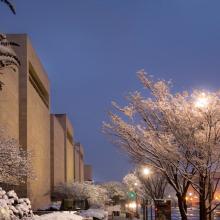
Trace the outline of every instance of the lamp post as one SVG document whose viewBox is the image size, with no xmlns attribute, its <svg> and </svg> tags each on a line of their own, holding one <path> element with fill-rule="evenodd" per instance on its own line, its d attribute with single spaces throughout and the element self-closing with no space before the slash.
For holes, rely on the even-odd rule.
<svg viewBox="0 0 220 220">
<path fill-rule="evenodd" d="M 204 213 L 206 208 L 205 205 L 206 201 L 205 200 L 205 192 L 204 192 L 206 189 L 206 181 L 201 174 L 199 178 L 200 193 L 199 197 L 200 207 L 200 219 L 207 214 L 205 213 Z M 203 93 L 199 94 L 195 101 L 195 107 L 201 110 L 203 109 L 204 110 L 208 109 L 210 102 L 210 98 L 206 93 L 202 92 Z M 208 217 L 210 220 L 213 219 L 213 215 L 211 212 Z M 212 209 L 211 204 L 211 195 L 209 198 L 210 207 L 210 211 Z M 212 184 L 211 182 L 209 188 L 208 190 L 212 190 Z M 200 157 L 202 158 L 202 154 Z"/>
<path fill-rule="evenodd" d="M 136 206 L 136 217 L 138 218 L 139 213 L 138 212 L 138 193 L 136 189 L 138 187 L 138 183 L 136 181 L 134 184 L 134 188 L 136 196 L 135 198 Z"/>
<path fill-rule="evenodd" d="M 148 220 L 148 199 L 144 201 L 144 205 L 143 209 L 144 215 L 144 220 Z M 151 169 L 150 171 L 149 167 L 143 167 L 142 170 L 142 175 L 147 178 L 151 173 Z M 150 204 L 151 206 L 151 220 L 152 220 L 153 216 L 152 209 L 152 203 Z"/>
</svg>

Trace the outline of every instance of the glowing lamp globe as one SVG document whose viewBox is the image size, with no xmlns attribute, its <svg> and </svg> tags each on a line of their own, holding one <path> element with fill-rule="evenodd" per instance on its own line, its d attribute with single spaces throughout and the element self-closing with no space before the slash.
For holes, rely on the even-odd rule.
<svg viewBox="0 0 220 220">
<path fill-rule="evenodd" d="M 144 169 L 143 167 L 143 175 L 148 176 L 151 172 L 149 168 L 145 167 Z"/>
<path fill-rule="evenodd" d="M 198 108 L 203 108 L 207 107 L 209 103 L 209 99 L 206 95 L 205 93 L 201 93 L 201 95 L 197 98 L 195 102 L 195 106 Z"/>
</svg>

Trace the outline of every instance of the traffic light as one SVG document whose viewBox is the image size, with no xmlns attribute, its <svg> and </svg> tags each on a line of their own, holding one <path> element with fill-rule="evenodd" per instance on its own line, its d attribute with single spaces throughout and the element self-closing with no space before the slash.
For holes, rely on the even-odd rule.
<svg viewBox="0 0 220 220">
<path fill-rule="evenodd" d="M 136 199 L 136 193 L 132 191 L 129 191 L 128 194 L 129 199 L 134 200 Z"/>
</svg>

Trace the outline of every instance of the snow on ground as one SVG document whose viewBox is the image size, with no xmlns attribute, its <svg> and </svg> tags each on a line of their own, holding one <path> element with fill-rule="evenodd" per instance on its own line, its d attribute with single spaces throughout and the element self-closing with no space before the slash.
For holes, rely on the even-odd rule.
<svg viewBox="0 0 220 220">
<path fill-rule="evenodd" d="M 34 220 L 83 220 L 83 217 L 82 217 L 78 215 L 72 213 L 74 212 L 70 212 L 66 211 L 67 212 L 55 212 L 48 214 L 47 214 L 40 216 L 34 216 Z"/>
<path fill-rule="evenodd" d="M 90 209 L 81 211 L 80 214 L 82 216 L 87 218 L 90 217 L 94 217 L 99 219 L 103 219 L 107 220 L 108 218 L 108 212 L 102 209 L 91 209 L 93 208 Z"/>
</svg>

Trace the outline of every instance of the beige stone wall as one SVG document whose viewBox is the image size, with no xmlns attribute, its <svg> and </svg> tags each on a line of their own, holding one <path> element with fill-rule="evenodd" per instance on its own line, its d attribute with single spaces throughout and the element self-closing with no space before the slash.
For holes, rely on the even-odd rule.
<svg viewBox="0 0 220 220">
<path fill-rule="evenodd" d="M 0 79 L 4 84 L 2 88 L 2 90 L 0 90 L 0 128 L 2 133 L 5 137 L 9 137 L 14 138 L 19 142 L 19 106 L 18 85 L 19 75 L 18 71 L 15 72 L 11 69 L 7 68 L 5 69 L 0 71 Z M 23 189 L 21 186 L 17 187 L 7 184 L 0 184 L 0 186 L 6 190 L 8 190 L 12 188 L 13 187 L 18 193 L 20 195 Z"/>
<path fill-rule="evenodd" d="M 28 128 L 27 143 L 28 149 L 32 151 L 34 156 L 32 160 L 32 164 L 35 170 L 36 178 L 35 180 L 29 180 L 28 189 L 28 196 L 30 196 L 32 202 L 35 208 L 43 207 L 49 204 L 50 200 L 50 156 L 50 123 L 48 115 L 48 110 L 44 104 L 36 93 L 30 82 L 28 85 L 28 123 L 27 130 Z"/>
<path fill-rule="evenodd" d="M 64 130 L 59 121 L 55 115 L 51 115 L 51 189 L 53 192 L 54 188 L 60 184 L 64 184 L 65 182 L 65 157 L 64 144 L 65 134 Z"/>
<path fill-rule="evenodd" d="M 19 122 L 18 93 L 18 72 L 14 72 L 13 70 L 9 69 L 5 69 L 1 72 L 0 76 L 0 80 L 5 84 L 0 92 L 0 128 L 4 129 L 6 135 L 14 138 L 19 139 Z"/>
<path fill-rule="evenodd" d="M 26 192 L 24 192 L 24 196 L 28 196 L 32 203 L 34 209 L 42 208 L 46 206 L 50 203 L 50 107 L 49 102 L 47 107 L 39 94 L 39 93 L 30 81 L 30 75 L 29 73 L 30 67 L 34 70 L 37 80 L 35 80 L 40 82 L 38 86 L 42 86 L 47 93 L 50 94 L 49 83 L 46 72 L 44 70 L 26 34 L 20 35 L 8 35 L 9 39 L 19 44 L 20 47 L 15 48 L 17 54 L 21 62 L 21 65 L 19 71 L 19 143 L 25 148 L 31 151 L 33 155 L 32 162 L 36 177 L 36 180 L 27 179 Z"/>
<path fill-rule="evenodd" d="M 84 181 L 92 181 L 93 179 L 93 175 L 92 166 L 88 164 L 85 164 L 84 167 Z"/>
<path fill-rule="evenodd" d="M 50 138 L 50 106 L 46 106 L 42 99 L 28 78 L 27 95 L 27 145 L 29 150 L 33 151 L 34 156 L 32 160 L 33 166 L 35 168 L 36 180 L 28 180 L 28 195 L 31 199 L 33 203 L 33 209 L 42 208 L 47 206 L 50 202 Z M 27 49 L 28 57 L 28 71 L 31 64 L 44 87 L 49 95 L 49 82 L 46 74 L 42 67 L 38 58 L 28 39 L 28 45 Z"/>
<path fill-rule="evenodd" d="M 80 147 L 80 172 L 79 170 L 80 174 L 80 182 L 84 182 L 84 150 L 81 144 Z"/>
<path fill-rule="evenodd" d="M 74 180 L 74 147 L 73 132 L 73 128 L 71 123 L 68 118 L 66 114 L 56 114 L 56 116 L 60 122 L 65 132 L 64 146 L 65 156 L 65 181 L 68 183 L 72 183 Z"/>
<path fill-rule="evenodd" d="M 75 154 L 74 152 L 75 158 L 75 181 L 79 182 L 83 182 L 84 180 L 84 152 L 83 147 L 80 143 L 76 143 L 75 146 Z"/>
<path fill-rule="evenodd" d="M 16 43 L 19 44 L 19 47 L 14 47 L 14 49 L 19 59 L 21 64 L 19 68 L 18 85 L 18 93 L 17 93 L 19 100 L 18 104 L 19 112 L 19 142 L 26 150 L 27 144 L 27 134 L 26 136 L 27 130 L 27 124 L 25 121 L 27 117 L 27 82 L 28 76 L 27 71 L 28 73 L 27 46 L 27 35 L 25 34 L 17 34 L 19 35 L 14 34 L 10 34 L 6 36 L 8 40 Z"/>
<path fill-rule="evenodd" d="M 66 114 L 59 115 L 55 115 L 53 119 L 53 128 L 52 137 L 50 127 L 51 123 L 50 114 L 50 87 L 48 77 L 29 40 L 26 34 L 20 34 L 18 35 L 8 35 L 9 40 L 16 42 L 21 46 L 14 48 L 21 62 L 19 70 L 19 75 L 9 70 L 6 74 L 0 76 L 6 85 L 0 93 L 0 121 L 7 129 L 10 135 L 19 139 L 19 143 L 26 149 L 32 152 L 32 164 L 36 175 L 36 179 L 27 179 L 27 183 L 22 188 L 21 194 L 30 198 L 34 209 L 45 208 L 50 202 L 50 192 L 54 185 L 64 181 L 70 183 L 74 182 L 74 177 L 77 177 L 78 181 L 82 181 L 83 176 L 83 156 L 80 160 L 80 152 L 78 152 L 77 161 L 74 158 L 74 150 L 73 127 Z M 12 108 L 12 112 L 7 110 Z M 73 173 L 77 170 L 77 174 Z"/>
<path fill-rule="evenodd" d="M 74 146 L 73 131 L 73 127 L 68 117 L 66 115 L 66 182 L 69 183 L 73 183 L 74 181 Z"/>
<path fill-rule="evenodd" d="M 74 181 L 74 159 L 73 155 L 74 155 L 73 149 L 73 145 L 67 138 L 66 151 L 66 176 L 67 180 L 66 178 L 67 183 L 73 183 Z"/>
<path fill-rule="evenodd" d="M 80 161 L 79 154 L 79 150 L 77 145 L 75 145 L 75 151 L 74 155 L 75 155 L 74 161 L 75 171 L 74 170 L 75 176 L 75 180 L 76 182 L 80 182 Z"/>
<path fill-rule="evenodd" d="M 8 109 L 12 109 L 16 111 L 10 111 L 11 113 L 14 112 L 18 112 L 16 113 L 17 117 L 17 121 L 14 117 L 12 124 L 15 122 L 14 126 L 17 122 L 18 133 L 16 135 L 13 131 L 9 133 L 18 140 L 21 146 L 25 149 L 27 149 L 27 142 L 26 135 L 22 135 L 25 133 L 23 132 L 27 130 L 27 123 L 23 123 L 25 118 L 27 114 L 26 109 L 26 100 L 25 96 L 20 94 L 26 94 L 27 92 L 27 74 L 23 74 L 27 72 L 27 43 L 25 39 L 26 39 L 27 35 L 25 34 L 22 34 L 18 35 L 7 35 L 7 39 L 10 41 L 15 42 L 19 44 L 19 47 L 14 47 L 14 49 L 16 53 L 19 58 L 21 64 L 19 68 L 17 78 L 17 82 L 12 82 L 14 81 L 10 79 L 11 85 L 17 87 L 17 89 L 12 91 L 13 95 L 17 97 L 17 103 L 12 106 L 8 107 Z M 14 188 L 19 196 L 23 197 L 27 197 L 27 186 L 26 184 L 22 184 L 19 186 L 14 187 Z M 12 115 L 8 115 L 7 122 L 11 122 Z M 9 102 L 13 103 L 13 99 Z"/>
</svg>

